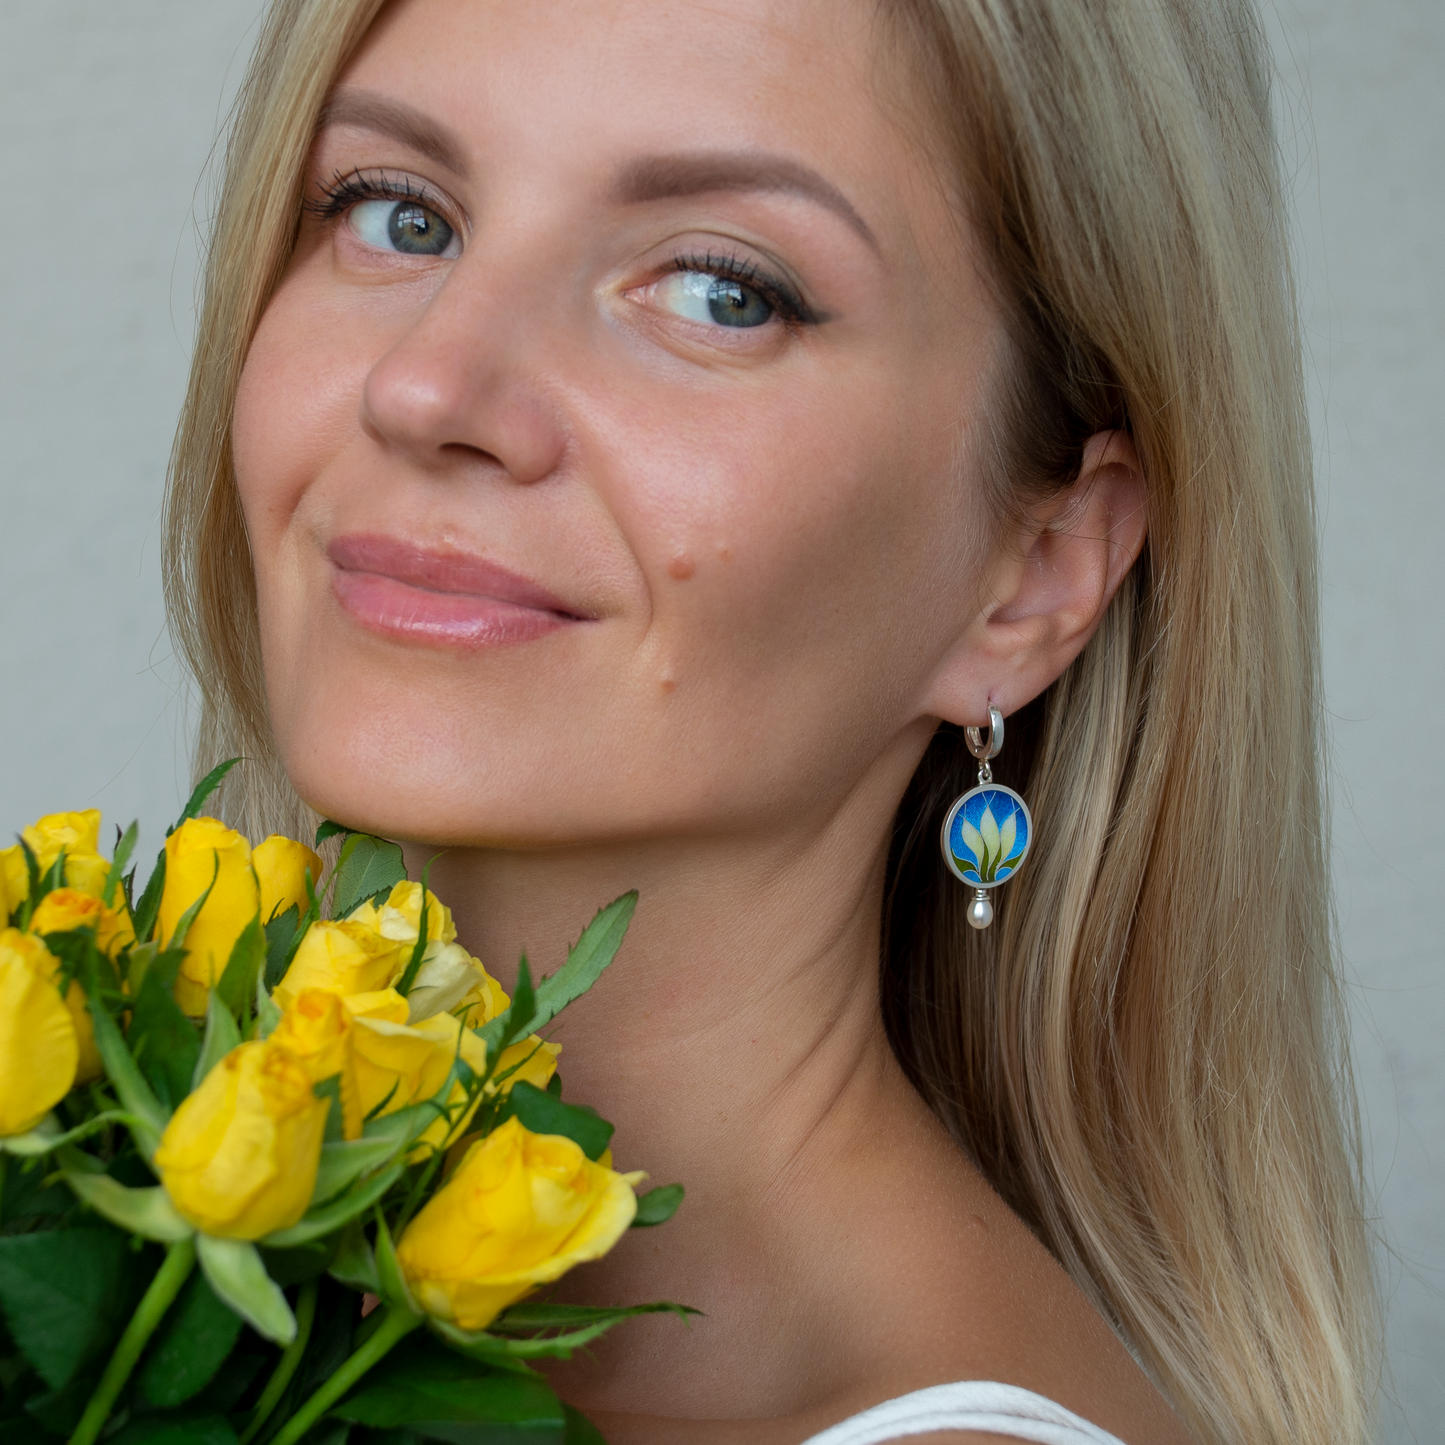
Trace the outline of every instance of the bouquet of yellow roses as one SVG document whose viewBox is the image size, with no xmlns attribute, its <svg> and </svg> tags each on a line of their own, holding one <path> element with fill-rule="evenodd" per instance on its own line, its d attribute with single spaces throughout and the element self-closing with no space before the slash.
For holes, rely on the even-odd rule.
<svg viewBox="0 0 1445 1445">
<path fill-rule="evenodd" d="M 231 765 L 226 763 L 198 786 L 140 892 L 128 864 L 138 835 L 134 824 L 103 858 L 96 811 L 42 817 L 0 861 L 0 1434 L 4 1440 L 225 1445 L 406 1445 L 423 1440 L 586 1445 L 602 1436 L 555 1396 L 528 1360 L 566 1356 L 627 1317 L 682 1306 L 580 1307 L 528 1298 L 578 1263 L 602 1257 L 628 1228 L 665 1222 L 683 1197 L 680 1185 L 636 1193 L 644 1175 L 613 1170 L 608 1122 L 561 1097 L 556 1046 L 538 1032 L 598 979 L 620 946 L 637 897 L 628 894 L 597 914 L 556 974 L 533 984 L 524 958 L 512 998 L 458 942 L 449 911 L 422 882 L 409 880 L 397 845 L 326 822 L 314 842 L 345 836 L 329 875 L 310 846 L 276 835 L 257 845 L 200 811 Z"/>
</svg>

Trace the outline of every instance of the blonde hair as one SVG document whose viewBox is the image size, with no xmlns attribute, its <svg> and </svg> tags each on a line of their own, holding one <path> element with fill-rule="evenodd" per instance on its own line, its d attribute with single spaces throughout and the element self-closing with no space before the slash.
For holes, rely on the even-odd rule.
<svg viewBox="0 0 1445 1445">
<path fill-rule="evenodd" d="M 990 258 L 1010 337 L 992 465 L 1004 509 L 1070 481 L 1084 437 L 1106 426 L 1130 427 L 1150 485 L 1150 543 L 1083 654 L 1043 697 L 1014 717 L 997 775 L 1026 794 L 1039 825 L 1028 866 L 1002 891 L 995 928 L 978 935 L 963 920 L 968 894 L 946 877 L 934 840 L 938 819 L 973 767 L 953 729 L 940 729 L 901 805 L 892 856 L 883 966 L 884 1016 L 901 1063 L 958 1139 L 1114 1325 L 1201 1442 L 1357 1445 L 1366 1438 L 1378 1340 L 1351 1091 L 1332 954 L 1321 777 L 1314 525 L 1308 442 L 1263 40 L 1246 0 L 884 0 L 883 13 L 915 52 L 960 194 Z M 383 0 L 276 0 L 251 65 L 230 142 L 189 392 L 174 452 L 167 518 L 167 592 L 175 636 L 201 687 L 198 769 L 238 752 L 251 758 L 226 806 L 251 835 L 311 821 L 282 773 L 269 736 L 248 548 L 230 467 L 230 416 L 246 348 L 295 241 L 305 157 L 326 95 Z"/>
</svg>

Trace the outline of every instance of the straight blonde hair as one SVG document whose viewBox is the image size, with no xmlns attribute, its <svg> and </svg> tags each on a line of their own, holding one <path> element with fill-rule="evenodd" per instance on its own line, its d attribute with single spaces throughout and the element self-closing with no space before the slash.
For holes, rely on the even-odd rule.
<svg viewBox="0 0 1445 1445">
<path fill-rule="evenodd" d="M 946 876 L 933 838 L 944 806 L 973 780 L 955 730 L 939 730 L 900 809 L 891 860 L 882 970 L 884 1013 L 898 1058 L 957 1139 L 1109 1319 L 1200 1441 L 1213 1445 L 1362 1445 L 1377 1371 L 1377 1331 L 1354 1112 L 1331 939 L 1322 790 L 1314 524 L 1308 438 L 1264 45 L 1248 0 L 883 0 L 884 33 L 909 46 L 938 123 L 929 135 L 990 258 L 1010 334 L 987 467 L 1001 515 L 1072 479 L 1087 435 L 1120 424 L 1132 430 L 1150 483 L 1149 544 L 1084 653 L 1043 697 L 1012 719 L 998 775 L 1024 792 L 1039 823 L 1029 865 L 1002 893 L 996 927 L 979 935 L 963 919 L 968 895 Z M 236 753 L 252 760 L 228 785 L 226 813 L 252 837 L 314 824 L 277 761 L 267 719 L 251 562 L 231 468 L 230 420 L 246 348 L 294 247 L 307 153 L 328 92 L 384 0 L 275 0 L 238 102 L 206 273 L 197 348 L 172 462 L 166 521 L 166 588 L 174 635 L 200 686 L 197 771 Z"/>
</svg>

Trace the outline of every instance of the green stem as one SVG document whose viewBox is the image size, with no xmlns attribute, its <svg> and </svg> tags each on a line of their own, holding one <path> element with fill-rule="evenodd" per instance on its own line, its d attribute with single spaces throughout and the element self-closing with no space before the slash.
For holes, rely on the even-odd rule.
<svg viewBox="0 0 1445 1445">
<path fill-rule="evenodd" d="M 193 1237 L 170 1246 L 163 1261 L 115 1349 L 101 1379 L 69 1441 L 69 1445 L 92 1445 L 104 1427 L 116 1398 L 132 1372 L 145 1346 L 195 1265 L 196 1257 L 195 1241 Z"/>
<path fill-rule="evenodd" d="M 296 1308 L 297 1331 L 295 1339 L 286 1349 L 253 1412 L 251 1420 L 238 1445 L 248 1445 L 264 1425 L 290 1383 L 300 1362 L 308 1341 L 317 1302 L 318 1282 L 312 1279 L 302 1286 Z"/>
<path fill-rule="evenodd" d="M 272 1440 L 270 1445 L 295 1445 L 318 1419 L 403 1338 L 423 1323 L 425 1316 L 390 1306 L 380 1327 L 311 1397 Z"/>
</svg>

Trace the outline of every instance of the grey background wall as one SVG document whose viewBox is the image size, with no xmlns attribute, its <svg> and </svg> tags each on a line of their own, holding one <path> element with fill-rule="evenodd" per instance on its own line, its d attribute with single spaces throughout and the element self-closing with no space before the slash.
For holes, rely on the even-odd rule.
<svg viewBox="0 0 1445 1445">
<path fill-rule="evenodd" d="M 1268 18 L 1281 74 L 1281 130 L 1292 176 L 1324 524 L 1325 672 L 1334 748 L 1335 865 L 1371 1178 L 1390 1313 L 1391 1373 L 1380 1438 L 1445 1443 L 1445 931 L 1439 919 L 1445 861 L 1445 611 L 1441 581 L 1445 526 L 1438 433 L 1445 414 L 1445 5 L 1439 0 L 1281 0 Z M 193 321 L 193 276 L 209 195 L 199 182 L 254 35 L 260 0 L 4 0 L 0 12 L 0 504 L 0 834 L 58 807 L 101 806 L 109 823 L 139 817 L 154 849 L 187 782 L 185 695 L 166 635 L 160 598 L 158 508 L 171 431 L 183 388 Z"/>
</svg>

